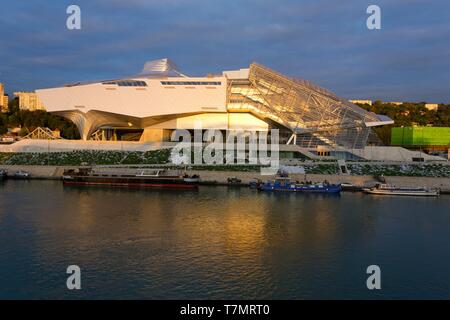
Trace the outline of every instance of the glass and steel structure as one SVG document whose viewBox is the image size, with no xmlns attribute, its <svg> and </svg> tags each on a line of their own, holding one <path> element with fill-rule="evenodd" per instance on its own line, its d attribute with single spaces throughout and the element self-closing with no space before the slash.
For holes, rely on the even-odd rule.
<svg viewBox="0 0 450 320">
<path fill-rule="evenodd" d="M 237 79 L 229 80 L 227 96 L 227 107 L 229 112 L 250 112 L 263 120 L 276 123 L 289 130 L 293 136 L 291 142 L 303 147 L 314 148 L 321 144 L 335 147 L 360 148 L 365 146 L 372 126 L 381 121 L 376 114 L 368 112 L 324 89 L 304 80 L 287 77 L 259 64 L 251 63 L 248 79 Z"/>
</svg>

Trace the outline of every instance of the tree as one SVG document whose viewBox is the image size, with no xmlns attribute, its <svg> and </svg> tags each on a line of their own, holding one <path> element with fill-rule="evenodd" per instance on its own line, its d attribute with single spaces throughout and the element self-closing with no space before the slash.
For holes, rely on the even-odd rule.
<svg viewBox="0 0 450 320">
<path fill-rule="evenodd" d="M 79 139 L 80 137 L 76 126 L 70 121 L 59 116 L 57 116 L 42 110 L 33 111 L 25 110 L 20 110 L 17 103 L 11 103 L 9 112 L 7 114 L 1 115 L 0 121 L 0 125 L 12 128 L 17 127 L 28 128 L 22 130 L 19 134 L 23 136 L 24 135 L 38 127 L 47 127 L 52 130 L 59 129 L 60 131 L 61 137 L 69 139 Z"/>
</svg>

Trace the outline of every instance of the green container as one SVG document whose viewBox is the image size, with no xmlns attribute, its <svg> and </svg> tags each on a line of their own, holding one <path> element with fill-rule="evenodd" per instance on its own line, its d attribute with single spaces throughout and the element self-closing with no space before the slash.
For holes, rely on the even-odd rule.
<svg viewBox="0 0 450 320">
<path fill-rule="evenodd" d="M 418 146 L 450 146 L 450 127 L 393 127 L 391 133 L 391 145 Z"/>
</svg>

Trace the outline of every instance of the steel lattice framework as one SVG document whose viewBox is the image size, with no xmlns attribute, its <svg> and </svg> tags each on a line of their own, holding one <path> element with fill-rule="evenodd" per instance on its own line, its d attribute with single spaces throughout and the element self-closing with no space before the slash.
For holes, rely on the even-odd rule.
<svg viewBox="0 0 450 320">
<path fill-rule="evenodd" d="M 338 97 L 329 91 L 304 80 L 289 78 L 259 64 L 251 63 L 248 80 L 242 79 L 229 81 L 227 106 L 229 111 L 239 112 L 250 112 L 264 120 L 269 119 L 291 130 L 296 136 L 296 143 L 305 147 L 315 147 L 319 145 L 342 146 L 349 148 L 361 148 L 365 146 L 370 130 L 365 123 L 379 121 L 376 114 L 368 112 L 357 106 Z"/>
<path fill-rule="evenodd" d="M 61 137 L 57 136 L 55 136 L 54 132 L 50 129 L 46 127 L 45 128 L 39 127 L 38 127 L 29 133 L 25 136 L 21 138 L 21 140 L 28 139 L 34 139 L 51 140 L 62 139 Z"/>
</svg>

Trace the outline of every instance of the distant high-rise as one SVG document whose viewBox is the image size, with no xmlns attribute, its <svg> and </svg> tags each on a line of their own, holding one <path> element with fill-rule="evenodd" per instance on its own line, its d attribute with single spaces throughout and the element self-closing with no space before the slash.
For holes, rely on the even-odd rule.
<svg viewBox="0 0 450 320">
<path fill-rule="evenodd" d="M 15 92 L 14 94 L 19 100 L 19 106 L 20 110 L 27 110 L 32 111 L 41 110 L 45 110 L 45 108 L 35 92 Z"/>
<path fill-rule="evenodd" d="M 8 94 L 4 94 L 3 97 L 3 103 L 1 108 L 1 112 L 4 112 L 5 113 L 9 111 L 9 107 L 8 106 L 9 102 L 9 98 Z"/>
<path fill-rule="evenodd" d="M 7 94 L 5 94 L 4 90 L 4 86 L 1 82 L 0 85 L 0 111 L 3 112 L 8 112 L 8 106 L 9 98 Z"/>
</svg>

